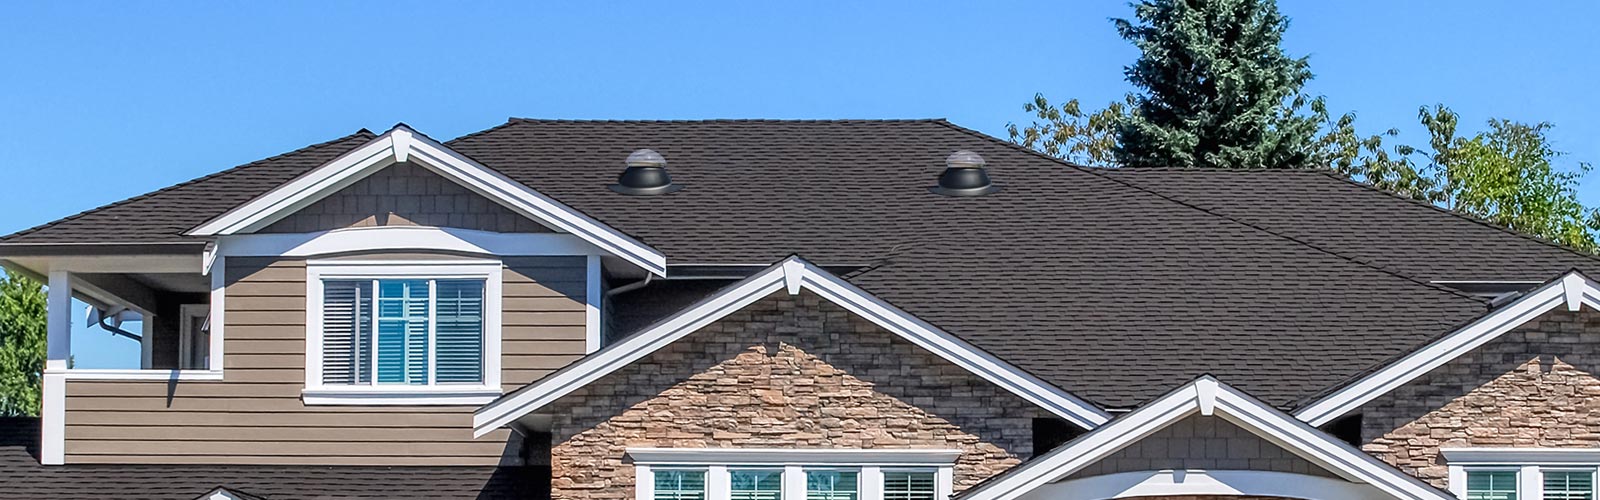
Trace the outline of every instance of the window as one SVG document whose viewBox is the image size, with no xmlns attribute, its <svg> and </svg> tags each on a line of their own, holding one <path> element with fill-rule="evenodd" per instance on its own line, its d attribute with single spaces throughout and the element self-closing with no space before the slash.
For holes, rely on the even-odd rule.
<svg viewBox="0 0 1600 500">
<path fill-rule="evenodd" d="M 745 470 L 729 470 L 729 476 L 731 487 L 730 500 L 782 500 L 782 469 L 747 469 Z"/>
<path fill-rule="evenodd" d="M 706 472 L 702 470 L 655 470 L 654 475 L 654 490 L 653 499 L 658 500 L 704 500 L 706 496 Z"/>
<path fill-rule="evenodd" d="M 936 473 L 932 471 L 899 471 L 887 470 L 883 472 L 884 480 L 883 490 L 884 500 L 934 500 L 936 493 Z"/>
<path fill-rule="evenodd" d="M 390 279 L 356 280 L 335 279 L 323 281 L 323 384 L 391 384 L 422 385 L 460 383 L 482 384 L 484 367 L 484 280 L 448 279 Z"/>
<path fill-rule="evenodd" d="M 1517 472 L 1506 470 L 1475 470 L 1466 472 L 1466 500 L 1518 500 L 1517 485 Z"/>
<path fill-rule="evenodd" d="M 859 495 L 859 472 L 852 470 L 813 470 L 805 470 L 807 487 L 806 494 L 806 500 L 857 500 Z"/>
<path fill-rule="evenodd" d="M 499 319 L 500 263 L 492 261 L 457 262 L 453 261 L 364 261 L 333 260 L 308 262 L 308 327 L 307 386 L 304 397 L 307 404 L 484 404 L 500 394 L 499 359 Z"/>
<path fill-rule="evenodd" d="M 1543 473 L 1543 500 L 1594 500 L 1595 496 L 1594 485 L 1594 472 L 1589 470 L 1547 470 Z"/>
</svg>

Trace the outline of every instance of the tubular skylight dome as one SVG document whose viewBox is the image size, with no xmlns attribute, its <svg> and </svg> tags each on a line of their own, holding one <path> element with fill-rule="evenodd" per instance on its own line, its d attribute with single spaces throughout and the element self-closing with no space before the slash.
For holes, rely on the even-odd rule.
<svg viewBox="0 0 1600 500">
<path fill-rule="evenodd" d="M 673 184 L 670 176 L 665 167 L 666 163 L 664 156 L 651 149 L 639 149 L 628 155 L 625 161 L 627 167 L 619 177 L 617 183 L 608 186 L 612 191 L 629 195 L 656 195 L 669 193 L 681 190 L 682 186 Z"/>
<path fill-rule="evenodd" d="M 938 186 L 929 188 L 933 193 L 949 196 L 978 196 L 996 192 L 1001 189 L 992 183 L 986 172 L 986 161 L 977 153 L 966 150 L 960 150 L 949 155 L 946 160 L 947 167 L 938 179 Z"/>
</svg>

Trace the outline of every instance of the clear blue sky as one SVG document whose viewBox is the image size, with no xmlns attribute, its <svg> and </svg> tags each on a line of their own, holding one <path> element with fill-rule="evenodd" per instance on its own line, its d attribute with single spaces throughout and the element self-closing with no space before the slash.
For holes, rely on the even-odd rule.
<svg viewBox="0 0 1600 500">
<path fill-rule="evenodd" d="M 0 233 L 7 233 L 245 162 L 368 128 L 380 131 L 401 120 L 436 138 L 448 138 L 500 124 L 509 116 L 556 118 L 883 118 L 940 117 L 999 136 L 1008 122 L 1027 120 L 1020 107 L 1035 92 L 1102 105 L 1129 90 L 1120 71 L 1137 53 L 1116 35 L 1108 19 L 1130 14 L 1124 2 L 781 2 L 570 2 L 551 6 L 520 2 L 429 3 L 47 2 L 8 5 L 0 40 Z M 1294 20 L 1285 44 L 1292 55 L 1311 55 L 1314 93 L 1326 95 L 1335 111 L 1356 111 L 1367 133 L 1399 126 L 1416 142 L 1416 107 L 1440 101 L 1456 108 L 1470 131 L 1490 117 L 1554 122 L 1557 144 L 1576 160 L 1600 161 L 1600 94 L 1600 40 L 1592 25 L 1600 16 L 1600 2 L 1469 0 L 1431 2 L 1282 0 L 1281 9 Z M 78 342 L 80 365 L 100 365 L 116 349 L 88 339 Z M 1600 173 L 1588 178 L 1583 197 L 1600 204 Z"/>
</svg>

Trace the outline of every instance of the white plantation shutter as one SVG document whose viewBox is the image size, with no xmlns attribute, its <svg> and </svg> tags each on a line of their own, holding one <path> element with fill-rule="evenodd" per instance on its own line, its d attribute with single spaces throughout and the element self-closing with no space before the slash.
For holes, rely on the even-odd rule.
<svg viewBox="0 0 1600 500">
<path fill-rule="evenodd" d="M 484 293 L 484 280 L 438 280 L 436 284 L 435 321 L 436 381 L 440 383 L 479 383 L 483 381 Z"/>
<path fill-rule="evenodd" d="M 364 383 L 370 381 L 370 306 L 372 293 L 370 280 L 332 280 L 324 282 L 323 313 L 323 384 L 343 384 Z"/>
<path fill-rule="evenodd" d="M 888 500 L 934 500 L 936 493 L 936 473 L 932 471 L 884 471 L 883 499 Z"/>
<path fill-rule="evenodd" d="M 1545 471 L 1543 478 L 1543 500 L 1594 500 L 1594 473 L 1590 471 Z"/>
</svg>

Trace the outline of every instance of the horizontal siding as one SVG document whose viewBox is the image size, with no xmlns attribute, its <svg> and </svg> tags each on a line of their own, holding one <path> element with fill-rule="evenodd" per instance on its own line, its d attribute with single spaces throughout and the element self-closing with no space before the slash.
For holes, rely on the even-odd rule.
<svg viewBox="0 0 1600 500">
<path fill-rule="evenodd" d="M 477 406 L 304 406 L 300 395 L 304 387 L 306 292 L 304 261 L 232 258 L 225 262 L 226 289 L 224 381 L 67 381 L 66 450 L 68 463 L 176 463 L 375 465 L 486 465 L 499 463 L 512 434 L 503 428 L 480 438 L 472 438 L 471 414 Z M 508 258 L 503 276 L 502 378 L 507 391 L 526 385 L 582 357 L 585 350 L 583 257 Z"/>
</svg>

